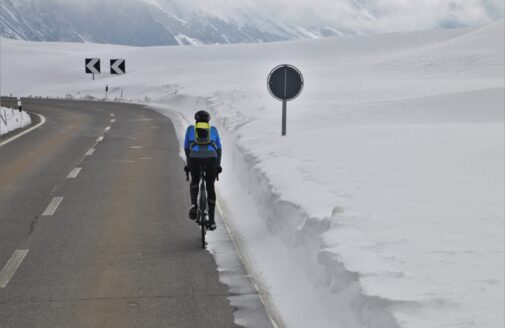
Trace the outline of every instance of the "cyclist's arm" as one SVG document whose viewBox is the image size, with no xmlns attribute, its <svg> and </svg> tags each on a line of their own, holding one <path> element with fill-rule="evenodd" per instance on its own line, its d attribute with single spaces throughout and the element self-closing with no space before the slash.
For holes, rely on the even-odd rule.
<svg viewBox="0 0 505 328">
<path fill-rule="evenodd" d="M 222 147 L 219 134 L 216 128 L 216 147 L 217 147 L 216 151 L 218 156 L 217 161 L 218 159 L 218 167 L 221 166 L 222 148 Z"/>
<path fill-rule="evenodd" d="M 221 165 L 222 149 L 217 149 L 217 153 L 218 157 L 217 156 L 218 167 L 222 166 Z"/>
<path fill-rule="evenodd" d="M 189 157 L 190 153 L 190 149 L 189 148 L 187 149 L 185 148 L 186 161 L 186 165 L 189 166 L 189 162 L 190 156 Z"/>
<path fill-rule="evenodd" d="M 186 156 L 186 163 L 189 167 L 189 163 L 190 145 L 190 127 L 188 127 L 186 131 L 184 143 L 184 148 Z"/>
</svg>

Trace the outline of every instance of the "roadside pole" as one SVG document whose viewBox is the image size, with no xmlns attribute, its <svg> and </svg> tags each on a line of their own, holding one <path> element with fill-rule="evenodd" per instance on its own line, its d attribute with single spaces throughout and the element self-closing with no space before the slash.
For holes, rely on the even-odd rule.
<svg viewBox="0 0 505 328">
<path fill-rule="evenodd" d="M 282 103 L 282 136 L 285 136 L 287 133 L 287 100 L 283 100 Z"/>
<path fill-rule="evenodd" d="M 21 99 L 22 98 L 18 97 L 17 98 L 18 111 L 21 112 L 23 111 Z"/>
</svg>

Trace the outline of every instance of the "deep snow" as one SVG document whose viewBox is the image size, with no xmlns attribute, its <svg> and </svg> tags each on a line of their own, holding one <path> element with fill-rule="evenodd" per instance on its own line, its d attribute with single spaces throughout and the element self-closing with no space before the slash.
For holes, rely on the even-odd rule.
<svg viewBox="0 0 505 328">
<path fill-rule="evenodd" d="M 248 268 L 258 279 L 260 291 L 265 292 L 274 317 L 288 327 L 504 327 L 504 25 L 503 21 L 482 28 L 405 33 L 255 45 L 134 48 L 88 44 L 36 43 L 1 40 L 2 94 L 57 96 L 66 95 L 103 97 L 106 82 L 111 88 L 111 97 L 118 97 L 122 89 L 127 99 L 150 102 L 156 109 L 171 117 L 181 134 L 196 109 L 209 108 L 224 138 L 224 173 L 219 184 L 220 205 L 244 252 Z M 280 137 L 280 103 L 272 99 L 266 89 L 266 77 L 272 67 L 285 62 L 296 65 L 303 72 L 306 84 L 302 96 L 288 105 L 288 137 Z M 95 81 L 84 75 L 83 60 L 86 56 L 127 59 L 127 75 L 118 77 L 101 76 Z"/>
<path fill-rule="evenodd" d="M 31 124 L 31 117 L 25 112 L 20 112 L 16 109 L 9 108 L 5 107 L 0 107 L 0 135 L 2 135 L 17 129 L 27 126 Z"/>
</svg>

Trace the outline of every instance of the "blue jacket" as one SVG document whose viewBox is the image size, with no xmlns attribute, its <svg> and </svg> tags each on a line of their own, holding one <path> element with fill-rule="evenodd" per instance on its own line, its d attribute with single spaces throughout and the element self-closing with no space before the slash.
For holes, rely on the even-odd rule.
<svg viewBox="0 0 505 328">
<path fill-rule="evenodd" d="M 210 140 L 211 140 L 210 144 L 202 145 L 196 144 L 195 139 L 195 127 L 192 125 L 187 128 L 185 136 L 184 147 L 187 157 L 194 158 L 203 158 L 216 157 L 220 161 L 222 147 L 220 139 L 217 128 L 211 126 Z"/>
</svg>

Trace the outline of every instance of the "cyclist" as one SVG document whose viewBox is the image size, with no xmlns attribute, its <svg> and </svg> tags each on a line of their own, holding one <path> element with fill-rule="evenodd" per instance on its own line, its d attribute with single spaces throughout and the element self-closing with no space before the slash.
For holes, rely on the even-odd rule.
<svg viewBox="0 0 505 328">
<path fill-rule="evenodd" d="M 209 124 L 210 118 L 210 114 L 203 110 L 199 110 L 194 116 L 196 123 L 187 128 L 185 136 L 184 146 L 186 157 L 186 165 L 184 169 L 186 173 L 190 172 L 191 176 L 190 190 L 191 200 L 191 208 L 189 212 L 190 219 L 195 220 L 197 216 L 197 200 L 200 176 L 200 167 L 204 167 L 206 175 L 206 184 L 208 196 L 209 222 L 209 230 L 216 230 L 215 215 L 215 210 L 216 196 L 214 186 L 214 182 L 218 174 L 222 172 L 221 163 L 222 149 L 220 139 L 217 128 Z"/>
</svg>

